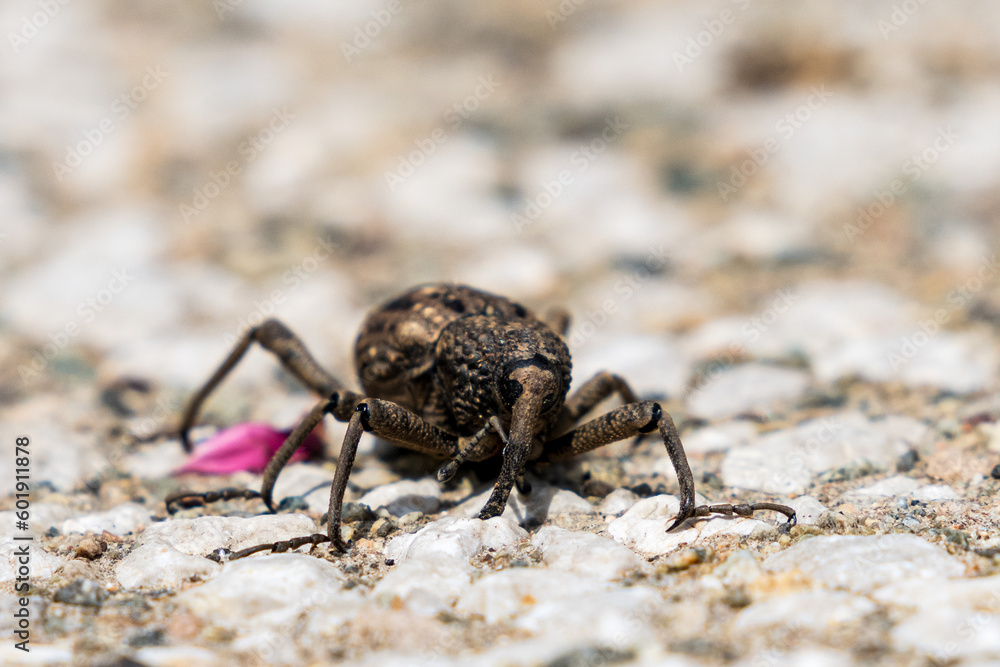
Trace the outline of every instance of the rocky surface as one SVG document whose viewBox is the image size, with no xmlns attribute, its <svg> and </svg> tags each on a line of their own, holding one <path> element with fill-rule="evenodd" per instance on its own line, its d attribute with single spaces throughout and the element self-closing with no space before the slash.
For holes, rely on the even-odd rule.
<svg viewBox="0 0 1000 667">
<path fill-rule="evenodd" d="M 8 51 L 0 61 L 0 191 L 0 418 L 7 457 L 0 471 L 0 663 L 15 665 L 216 664 L 773 666 L 853 664 L 975 667 L 1000 662 L 1000 398 L 1000 274 L 998 242 L 1000 10 L 992 3 L 632 2 L 275 4 L 248 0 L 210 3 L 5 3 L 0 11 Z M 163 499 L 179 490 L 260 489 L 260 474 L 172 475 L 187 460 L 171 432 L 186 401 L 249 327 L 274 315 L 298 332 L 319 362 L 353 387 L 353 340 L 366 310 L 415 283 L 460 281 L 515 298 L 541 313 L 569 310 L 574 386 L 602 369 L 618 373 L 643 397 L 658 399 L 678 423 L 703 503 L 786 502 L 799 513 L 794 528 L 773 512 L 692 521 L 667 534 L 678 500 L 673 466 L 656 438 L 616 443 L 561 465 L 530 471 L 531 496 L 514 493 L 502 517 L 479 521 L 496 470 L 466 465 L 449 484 L 436 482 L 437 463 L 363 436 L 347 493 L 343 529 L 353 548 L 343 555 L 324 546 L 219 563 L 204 556 L 321 531 L 345 425 L 324 422 L 325 459 L 289 465 L 274 488 L 283 510 L 270 516 L 257 500 L 231 500 L 167 515 Z M 249 421 L 290 430 L 317 401 L 260 349 L 251 350 L 205 405 L 194 439 Z M 27 530 L 18 527 L 15 442 L 29 437 L 31 496 Z M 31 536 L 30 590 L 16 590 L 24 536 Z M 29 610 L 31 653 L 13 646 L 20 608 Z"/>
</svg>

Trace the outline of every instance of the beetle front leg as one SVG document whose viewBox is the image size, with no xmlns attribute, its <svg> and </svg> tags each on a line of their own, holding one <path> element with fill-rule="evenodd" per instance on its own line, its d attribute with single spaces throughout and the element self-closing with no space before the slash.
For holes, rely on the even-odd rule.
<svg viewBox="0 0 1000 667">
<path fill-rule="evenodd" d="M 667 530 L 673 530 L 692 517 L 700 517 L 715 513 L 744 516 L 749 516 L 759 510 L 771 510 L 780 512 L 789 517 L 788 524 L 795 524 L 795 513 L 792 508 L 774 503 L 761 503 L 750 505 L 731 505 L 727 504 L 695 507 L 694 479 L 673 420 L 656 401 L 642 401 L 629 404 L 611 411 L 545 444 L 544 452 L 538 462 L 553 462 L 565 460 L 610 443 L 651 432 L 658 429 L 677 475 L 680 492 L 680 507 L 675 520 Z"/>
<path fill-rule="evenodd" d="M 263 551 L 282 551 L 309 544 L 314 545 L 330 541 L 339 552 L 347 552 L 348 546 L 341 534 L 343 500 L 361 436 L 366 432 L 397 442 L 400 446 L 441 458 L 455 456 L 458 445 L 456 437 L 430 424 L 414 413 L 392 402 L 380 399 L 363 399 L 356 407 L 350 419 L 331 488 L 326 535 L 316 534 L 290 540 L 255 546 L 226 556 L 231 560 Z M 262 496 L 269 508 L 273 508 L 272 494 L 274 483 L 280 470 L 312 429 L 316 426 L 325 414 L 337 409 L 332 400 L 316 406 L 288 438 L 267 468 Z"/>
<path fill-rule="evenodd" d="M 348 421 L 353 406 L 362 396 L 345 389 L 339 381 L 320 366 L 311 355 L 303 342 L 294 333 L 278 320 L 270 319 L 248 330 L 220 366 L 190 400 L 183 412 L 178 432 L 182 444 L 187 453 L 193 450 L 188 434 L 195 421 L 202 405 L 209 395 L 239 362 L 254 341 L 277 357 L 282 365 L 286 369 L 308 388 L 321 396 L 337 395 L 342 398 L 333 414 L 338 420 Z"/>
</svg>

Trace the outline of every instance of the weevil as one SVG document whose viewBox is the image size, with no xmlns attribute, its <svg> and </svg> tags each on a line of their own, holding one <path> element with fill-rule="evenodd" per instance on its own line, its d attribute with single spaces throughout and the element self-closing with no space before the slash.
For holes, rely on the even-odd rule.
<svg viewBox="0 0 1000 667">
<path fill-rule="evenodd" d="M 294 430 L 266 467 L 261 491 L 243 490 L 175 494 L 167 499 L 168 508 L 193 506 L 232 497 L 261 498 L 270 511 L 276 511 L 272 495 L 276 479 L 296 449 L 327 414 L 348 425 L 331 488 L 327 532 L 254 547 L 225 555 L 233 559 L 261 551 L 280 551 L 329 542 L 342 553 L 349 548 L 340 534 L 343 499 L 362 433 L 371 433 L 406 448 L 444 460 L 436 476 L 442 483 L 452 478 L 463 464 L 503 456 L 499 475 L 479 518 L 486 519 L 502 514 L 514 486 L 525 495 L 531 489 L 524 479 L 525 465 L 561 462 L 613 442 L 658 432 L 673 464 L 680 488 L 680 509 L 668 532 L 692 518 L 714 514 L 749 516 L 760 509 L 781 512 L 794 524 L 795 511 L 776 503 L 695 505 L 694 479 L 673 420 L 656 400 L 639 400 L 623 377 L 600 371 L 569 395 L 571 356 L 563 338 L 568 324 L 567 317 L 555 316 L 549 323 L 515 301 L 466 286 L 441 283 L 415 287 L 372 311 L 364 321 L 355 344 L 354 359 L 362 393 L 348 389 L 314 360 L 301 340 L 275 318 L 249 329 L 217 370 L 187 404 L 178 434 L 185 449 L 191 451 L 189 434 L 203 403 L 254 342 L 275 355 L 286 369 L 321 399 Z M 581 418 L 614 393 L 625 404 L 579 425 Z"/>
</svg>

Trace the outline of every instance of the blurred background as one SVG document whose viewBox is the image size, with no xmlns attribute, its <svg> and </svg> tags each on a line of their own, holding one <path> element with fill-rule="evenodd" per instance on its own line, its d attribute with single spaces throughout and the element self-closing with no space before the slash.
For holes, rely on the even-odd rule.
<svg viewBox="0 0 1000 667">
<path fill-rule="evenodd" d="M 576 381 L 603 367 L 622 373 L 644 393 L 676 397 L 675 408 L 711 419 L 726 412 L 697 404 L 698 389 L 729 365 L 758 360 L 798 369 L 785 398 L 850 378 L 956 393 L 987 392 L 996 386 L 1000 294 L 995 256 L 1000 200 L 1000 7 L 990 2 L 590 2 L 304 2 L 286 5 L 255 1 L 66 3 L 34 0 L 3 3 L 0 16 L 7 42 L 0 64 L 0 273 L 0 409 L 9 423 L 77 442 L 99 399 L 142 431 L 160 427 L 247 327 L 275 315 L 301 334 L 320 361 L 353 383 L 350 352 L 361 318 L 376 303 L 423 281 L 458 281 L 510 296 L 537 310 L 569 308 Z M 258 352 L 249 357 L 212 407 L 219 421 L 254 417 L 292 423 L 312 398 L 290 392 L 272 359 Z M 125 405 L 107 392 L 122 386 L 155 386 L 160 403 Z M 751 375 L 738 390 L 758 392 L 762 376 Z"/>
</svg>

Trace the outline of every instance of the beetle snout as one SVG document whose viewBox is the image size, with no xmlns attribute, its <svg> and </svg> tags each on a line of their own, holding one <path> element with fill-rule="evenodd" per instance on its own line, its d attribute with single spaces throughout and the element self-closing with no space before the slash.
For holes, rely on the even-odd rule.
<svg viewBox="0 0 1000 667">
<path fill-rule="evenodd" d="M 497 380 L 497 391 L 501 404 L 508 410 L 513 411 L 515 404 L 520 400 L 537 405 L 540 414 L 547 414 L 560 404 L 565 394 L 559 375 L 553 371 L 550 364 L 540 354 L 531 359 L 514 361 L 505 365 Z"/>
</svg>

